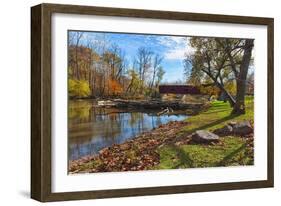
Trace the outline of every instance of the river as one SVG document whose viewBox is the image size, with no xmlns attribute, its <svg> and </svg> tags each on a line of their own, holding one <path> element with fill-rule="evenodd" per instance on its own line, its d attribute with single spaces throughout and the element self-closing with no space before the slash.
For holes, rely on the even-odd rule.
<svg viewBox="0 0 281 206">
<path fill-rule="evenodd" d="M 174 115 L 168 115 L 166 114 L 158 116 L 157 113 L 161 110 L 137 111 L 124 110 L 113 108 L 101 108 L 95 107 L 96 102 L 87 100 L 69 100 L 68 127 L 68 141 L 69 147 L 68 152 L 69 160 L 75 160 L 87 155 L 92 155 L 97 154 L 99 150 L 114 144 L 119 144 L 135 137 L 139 134 L 157 127 L 162 124 L 177 120 L 178 121 L 186 119 L 187 115 L 182 114 Z"/>
</svg>

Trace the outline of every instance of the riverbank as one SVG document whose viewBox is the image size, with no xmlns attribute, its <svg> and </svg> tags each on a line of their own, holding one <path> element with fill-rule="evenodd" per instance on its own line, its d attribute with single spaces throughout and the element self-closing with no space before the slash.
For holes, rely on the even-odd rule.
<svg viewBox="0 0 281 206">
<path fill-rule="evenodd" d="M 221 137 L 217 143 L 207 144 L 195 144 L 191 140 L 191 134 L 196 131 L 201 130 L 213 131 L 218 128 L 220 128 L 230 122 L 237 122 L 247 120 L 253 124 L 253 107 L 254 103 L 253 98 L 247 98 L 246 103 L 246 114 L 238 116 L 231 115 L 231 109 L 228 103 L 216 101 L 211 103 L 210 109 L 197 115 L 191 117 L 186 121 L 170 122 L 160 126 L 148 132 L 143 133 L 135 138 L 124 143 L 105 148 L 100 151 L 98 155 L 84 157 L 80 159 L 69 162 L 69 173 L 76 173 L 106 172 L 115 171 L 133 171 L 138 170 L 163 169 L 222 166 L 245 165 L 249 165 L 253 164 L 253 133 L 243 137 L 230 135 L 225 137 Z"/>
</svg>

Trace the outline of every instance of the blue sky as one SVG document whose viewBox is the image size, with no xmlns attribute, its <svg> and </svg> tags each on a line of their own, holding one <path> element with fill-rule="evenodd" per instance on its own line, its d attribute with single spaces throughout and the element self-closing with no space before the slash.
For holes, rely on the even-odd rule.
<svg viewBox="0 0 281 206">
<path fill-rule="evenodd" d="M 138 48 L 143 47 L 149 48 L 153 52 L 158 54 L 163 57 L 162 66 L 165 72 L 162 82 L 170 83 L 175 81 L 180 80 L 184 81 L 184 68 L 183 63 L 184 55 L 188 50 L 188 42 L 187 37 L 174 36 L 154 35 L 127 34 L 121 33 L 113 33 L 91 32 L 85 32 L 83 35 L 83 40 L 82 42 L 86 44 L 86 41 L 91 41 L 95 44 L 101 41 L 107 42 L 107 46 L 114 44 L 118 45 L 125 53 L 127 59 L 130 67 L 137 53 Z"/>
</svg>

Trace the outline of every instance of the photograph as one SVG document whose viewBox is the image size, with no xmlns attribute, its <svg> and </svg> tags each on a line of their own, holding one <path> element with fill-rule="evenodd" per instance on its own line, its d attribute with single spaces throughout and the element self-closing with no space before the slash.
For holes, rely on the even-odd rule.
<svg viewBox="0 0 281 206">
<path fill-rule="evenodd" d="M 222 14 L 181 11 L 157 10 L 44 3 L 31 7 L 31 153 L 30 157 L 31 167 L 31 198 L 43 202 L 156 195 L 264 188 L 274 187 L 274 18 L 253 16 L 233 15 L 228 12 Z"/>
<path fill-rule="evenodd" d="M 197 168 L 250 166 L 254 165 L 254 114 L 255 40 L 251 39 L 215 37 L 126 33 L 95 31 L 68 30 L 67 60 L 68 86 L 68 175 L 104 172 L 180 169 Z"/>
</svg>

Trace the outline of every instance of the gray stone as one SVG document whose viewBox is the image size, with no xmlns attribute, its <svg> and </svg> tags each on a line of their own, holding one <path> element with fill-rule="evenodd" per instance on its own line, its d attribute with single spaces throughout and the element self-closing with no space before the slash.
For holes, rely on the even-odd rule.
<svg viewBox="0 0 281 206">
<path fill-rule="evenodd" d="M 232 126 L 228 125 L 226 125 L 223 127 L 215 130 L 212 132 L 220 136 L 227 136 L 232 134 L 233 133 L 233 129 Z"/>
<path fill-rule="evenodd" d="M 232 127 L 238 123 L 234 121 L 232 121 L 227 124 L 230 125 Z"/>
<path fill-rule="evenodd" d="M 204 143 L 206 144 L 214 142 L 218 142 L 219 140 L 219 136 L 215 134 L 208 131 L 203 130 L 199 130 L 192 134 L 192 138 L 191 136 L 193 142 L 198 143 Z"/>
<path fill-rule="evenodd" d="M 240 122 L 234 125 L 233 128 L 233 132 L 235 135 L 239 135 L 242 136 L 247 135 L 253 133 L 253 129 L 249 121 L 242 121 L 244 122 Z"/>
</svg>

